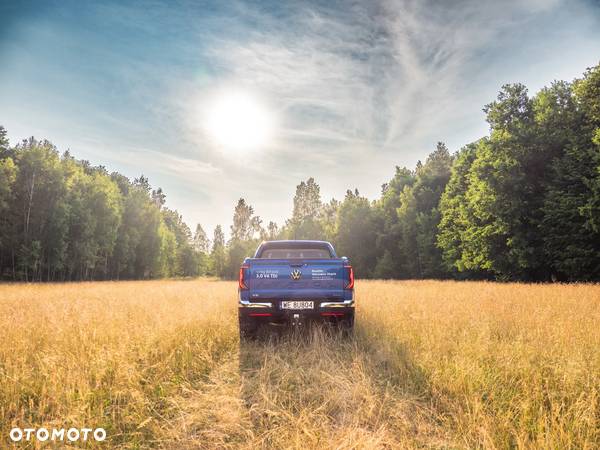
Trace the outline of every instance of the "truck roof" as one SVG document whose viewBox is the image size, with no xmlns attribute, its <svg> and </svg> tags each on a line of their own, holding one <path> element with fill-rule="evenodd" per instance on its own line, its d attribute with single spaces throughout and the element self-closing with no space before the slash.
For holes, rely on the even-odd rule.
<svg viewBox="0 0 600 450">
<path fill-rule="evenodd" d="M 321 248 L 326 247 L 334 258 L 337 256 L 333 247 L 330 242 L 319 240 L 274 240 L 272 241 L 263 241 L 259 246 L 256 251 L 255 256 L 256 257 L 266 248 L 291 248 L 298 247 L 317 248 Z"/>
<path fill-rule="evenodd" d="M 287 245 L 297 245 L 301 246 L 307 244 L 313 244 L 332 245 L 328 241 L 318 240 L 272 240 L 270 241 L 263 241 L 261 245 L 267 244 L 271 244 L 280 245 L 278 244 Z"/>
</svg>

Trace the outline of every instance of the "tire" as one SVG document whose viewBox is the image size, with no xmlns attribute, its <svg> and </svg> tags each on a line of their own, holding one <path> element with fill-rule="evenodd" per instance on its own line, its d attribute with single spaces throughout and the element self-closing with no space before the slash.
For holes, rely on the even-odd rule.
<svg viewBox="0 0 600 450">
<path fill-rule="evenodd" d="M 253 339 L 257 336 L 258 328 L 258 324 L 254 320 L 246 318 L 239 316 L 239 329 L 240 341 L 245 341 Z"/>
<path fill-rule="evenodd" d="M 344 320 L 339 323 L 339 328 L 343 337 L 349 337 L 353 336 L 354 332 L 354 315 L 352 315 L 352 316 Z"/>
</svg>

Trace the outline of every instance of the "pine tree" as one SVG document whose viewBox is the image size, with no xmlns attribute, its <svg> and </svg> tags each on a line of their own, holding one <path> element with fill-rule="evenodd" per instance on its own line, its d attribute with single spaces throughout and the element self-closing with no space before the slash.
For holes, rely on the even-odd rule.
<svg viewBox="0 0 600 450">
<path fill-rule="evenodd" d="M 220 277 L 224 276 L 226 263 L 225 256 L 225 237 L 221 225 L 217 225 L 214 231 L 212 243 L 211 258 L 213 266 L 212 270 L 214 275 Z"/>
<path fill-rule="evenodd" d="M 296 192 L 293 201 L 293 208 L 292 217 L 287 223 L 287 233 L 289 238 L 294 239 L 324 239 L 324 233 L 323 227 L 320 221 L 320 216 L 323 205 L 322 205 L 319 186 L 311 176 L 306 182 L 302 181 L 296 188 Z"/>
</svg>

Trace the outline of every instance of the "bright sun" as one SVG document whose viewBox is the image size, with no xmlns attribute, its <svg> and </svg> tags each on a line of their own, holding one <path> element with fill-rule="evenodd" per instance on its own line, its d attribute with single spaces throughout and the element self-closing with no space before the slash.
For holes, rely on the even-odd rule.
<svg viewBox="0 0 600 450">
<path fill-rule="evenodd" d="M 271 116 L 258 99 L 247 93 L 241 92 L 229 92 L 217 96 L 211 106 L 206 112 L 205 127 L 210 136 L 220 145 L 230 150 L 249 150 L 256 149 L 267 144 L 272 134 L 273 122 Z"/>
</svg>

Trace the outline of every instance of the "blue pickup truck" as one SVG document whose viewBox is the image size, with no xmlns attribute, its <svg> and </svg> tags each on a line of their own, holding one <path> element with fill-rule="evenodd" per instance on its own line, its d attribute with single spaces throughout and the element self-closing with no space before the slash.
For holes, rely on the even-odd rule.
<svg viewBox="0 0 600 450">
<path fill-rule="evenodd" d="M 321 321 L 334 324 L 348 332 L 352 330 L 354 323 L 354 272 L 347 258 L 337 256 L 332 245 L 324 241 L 301 240 L 264 241 L 257 249 L 254 257 L 245 259 L 239 271 L 239 317 L 240 339 L 254 336 L 263 325 L 290 325 L 294 327 L 305 327 L 309 321 Z"/>
</svg>

